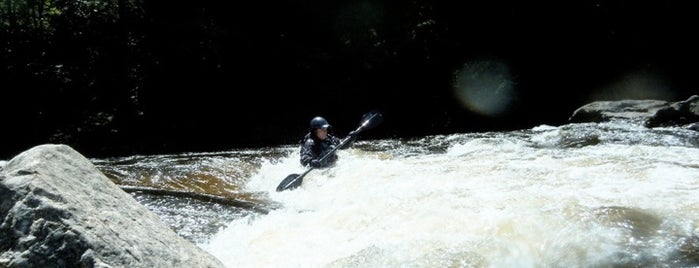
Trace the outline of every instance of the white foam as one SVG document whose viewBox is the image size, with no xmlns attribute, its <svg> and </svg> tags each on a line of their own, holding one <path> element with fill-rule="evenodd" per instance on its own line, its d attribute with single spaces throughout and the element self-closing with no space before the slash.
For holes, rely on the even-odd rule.
<svg viewBox="0 0 699 268">
<path fill-rule="evenodd" d="M 614 145 L 601 145 L 570 149 L 533 148 L 515 139 L 471 139 L 450 146 L 446 153 L 412 156 L 386 155 L 350 150 L 339 151 L 341 162 L 331 170 L 314 170 L 306 176 L 301 187 L 293 191 L 275 192 L 277 184 L 289 174 L 304 172 L 295 153 L 277 163 L 263 163 L 259 173 L 249 180 L 247 187 L 252 191 L 264 191 L 285 207 L 263 215 L 234 221 L 202 247 L 220 259 L 229 267 L 361 267 L 384 266 L 393 267 L 442 265 L 463 262 L 461 266 L 514 267 L 593 266 L 625 250 L 624 243 L 627 239 L 619 228 L 604 225 L 589 215 L 601 207 L 621 207 L 644 209 L 678 224 L 699 219 L 697 187 L 693 185 L 699 176 L 699 150 L 693 148 Z M 656 250 L 665 250 L 660 238 Z"/>
</svg>

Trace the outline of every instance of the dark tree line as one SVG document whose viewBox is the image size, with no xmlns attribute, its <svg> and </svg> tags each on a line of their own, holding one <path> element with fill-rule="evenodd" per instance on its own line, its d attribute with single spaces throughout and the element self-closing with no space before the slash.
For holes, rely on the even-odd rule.
<svg viewBox="0 0 699 268">
<path fill-rule="evenodd" d="M 410 1 L 242 1 L 200 1 L 188 2 L 120 0 L 104 1 L 26 0 L 0 0 L 0 83 L 3 90 L 1 155 L 6 158 L 39 143 L 66 143 L 91 156 L 98 156 L 228 149 L 234 147 L 254 147 L 297 142 L 311 117 L 320 114 L 329 118 L 340 136 L 354 128 L 361 114 L 371 109 L 385 110 L 386 124 L 366 137 L 405 137 L 443 133 L 529 127 L 540 123 L 562 124 L 573 109 L 587 101 L 585 91 L 632 67 L 662 71 L 679 100 L 695 90 L 690 81 L 696 68 L 683 62 L 697 60 L 692 26 L 695 19 L 687 7 L 674 1 L 634 3 L 616 1 L 534 4 L 515 1 L 450 2 L 422 0 Z M 478 115 L 460 105 L 452 92 L 454 76 L 464 63 L 476 59 L 496 59 L 510 67 L 517 92 L 507 114 L 497 117 Z"/>
<path fill-rule="evenodd" d="M 324 112 L 339 120 L 355 120 L 364 109 L 369 109 L 384 100 L 386 94 L 407 95 L 399 77 L 392 77 L 399 82 L 372 83 L 386 78 L 371 77 L 391 73 L 390 68 L 412 63 L 401 62 L 403 55 L 418 53 L 427 58 L 432 29 L 428 5 L 416 2 L 396 9 L 386 4 L 366 4 L 311 2 L 281 2 L 272 7 L 267 3 L 237 3 L 233 6 L 213 1 L 182 4 L 156 1 L 29 1 L 5 0 L 1 6 L 3 51 L 0 55 L 6 64 L 0 73 L 9 97 L 2 111 L 11 117 L 3 148 L 6 154 L 20 151 L 31 145 L 46 142 L 67 143 L 94 155 L 149 153 L 184 150 L 211 150 L 245 146 L 259 146 L 292 142 L 304 131 L 307 117 Z"/>
<path fill-rule="evenodd" d="M 119 143 L 122 136 L 118 132 L 129 131 L 126 127 L 143 122 L 139 117 L 143 108 L 140 104 L 139 93 L 141 82 L 137 45 L 129 41 L 129 27 L 144 17 L 138 15 L 141 8 L 130 1 L 27 1 L 7 0 L 2 2 L 1 17 L 3 50 L 0 54 L 5 65 L 0 73 L 8 97 L 2 111 L 11 121 L 4 136 L 4 153 L 8 153 L 41 143 L 51 142 L 72 144 L 84 149 L 96 146 L 94 151 L 105 150 Z"/>
</svg>

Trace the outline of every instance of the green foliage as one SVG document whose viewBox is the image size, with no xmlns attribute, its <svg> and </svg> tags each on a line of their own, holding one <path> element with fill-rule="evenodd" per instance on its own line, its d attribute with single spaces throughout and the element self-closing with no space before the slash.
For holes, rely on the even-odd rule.
<svg viewBox="0 0 699 268">
<path fill-rule="evenodd" d="M 137 88 L 138 78 L 133 76 L 134 68 L 128 60 L 131 50 L 128 48 L 139 41 L 131 37 L 129 25 L 136 24 L 130 20 L 143 18 L 138 2 L 125 0 L 0 0 L 0 60 L 4 65 L 0 70 L 5 92 L 10 94 L 13 103 L 30 103 L 28 107 L 21 107 L 27 112 L 19 113 L 16 119 L 20 124 L 33 126 L 33 133 L 18 138 L 29 140 L 29 143 L 49 141 L 72 144 L 91 135 L 105 140 L 117 127 L 114 118 L 116 111 L 134 112 L 133 107 L 123 108 L 138 101 L 132 97 L 136 95 L 130 88 Z M 0 112 L 16 112 L 8 108 Z M 121 116 L 121 120 L 128 120 L 127 116 Z"/>
<path fill-rule="evenodd" d="M 6 0 L 1 2 L 0 3 L 0 25 L 5 31 L 12 30 L 35 31 L 48 32 L 52 32 L 53 28 L 50 22 L 52 17 L 60 16 L 62 13 L 59 7 L 55 5 L 54 1 L 48 0 Z"/>
</svg>

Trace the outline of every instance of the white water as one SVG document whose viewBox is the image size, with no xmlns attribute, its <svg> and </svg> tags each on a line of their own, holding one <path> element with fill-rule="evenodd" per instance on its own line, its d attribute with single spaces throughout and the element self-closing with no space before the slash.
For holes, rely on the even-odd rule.
<svg viewBox="0 0 699 268">
<path fill-rule="evenodd" d="M 674 146 L 673 136 L 662 137 L 667 145 L 655 146 L 645 142 L 626 144 L 602 142 L 596 145 L 568 148 L 556 146 L 567 134 L 554 127 L 539 127 L 525 139 L 510 135 L 458 135 L 438 137 L 430 146 L 444 146 L 445 151 L 413 153 L 404 148 L 370 152 L 354 149 L 340 151 L 340 163 L 330 170 L 314 170 L 306 176 L 301 187 L 293 191 L 275 192 L 277 184 L 290 173 L 300 173 L 304 169 L 298 165 L 297 147 L 290 147 L 290 155 L 280 161 L 267 161 L 245 186 L 250 192 L 267 192 L 270 198 L 285 206 L 264 215 L 253 215 L 234 221 L 200 246 L 218 258 L 228 267 L 603 267 L 639 264 L 672 267 L 672 254 L 690 237 L 698 235 L 699 211 L 699 148 Z"/>
</svg>

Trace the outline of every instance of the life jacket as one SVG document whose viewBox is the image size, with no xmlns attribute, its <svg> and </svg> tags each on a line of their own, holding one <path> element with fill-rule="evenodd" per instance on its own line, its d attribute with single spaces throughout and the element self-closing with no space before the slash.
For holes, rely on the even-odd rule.
<svg viewBox="0 0 699 268">
<path fill-rule="evenodd" d="M 301 164 L 305 166 L 305 165 L 309 164 L 312 159 L 319 159 L 338 145 L 340 141 L 335 137 L 329 134 L 325 140 L 320 140 L 314 135 L 308 133 L 301 141 Z M 321 167 L 327 167 L 332 165 L 336 162 L 338 158 L 337 154 L 334 152 L 325 158 L 321 163 Z"/>
</svg>

